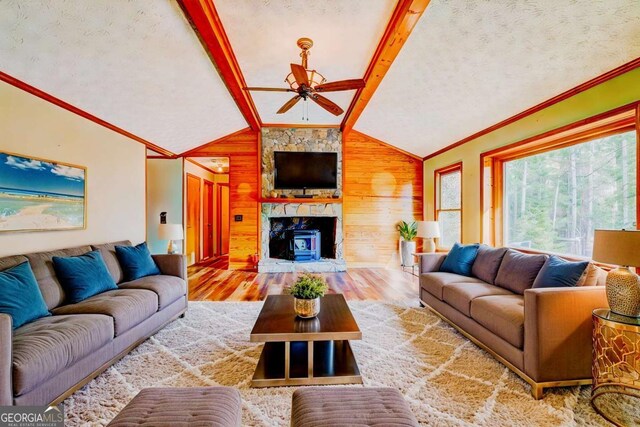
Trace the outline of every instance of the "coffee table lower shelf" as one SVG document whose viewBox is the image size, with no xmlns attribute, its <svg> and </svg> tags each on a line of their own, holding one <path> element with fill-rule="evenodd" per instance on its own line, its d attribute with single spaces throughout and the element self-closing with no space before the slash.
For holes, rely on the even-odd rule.
<svg viewBox="0 0 640 427">
<path fill-rule="evenodd" d="M 251 383 L 251 387 L 266 387 L 304 385 L 352 384 L 362 384 L 362 378 L 349 342 L 345 339 L 335 341 L 324 341 L 266 342 L 262 352 Z"/>
</svg>

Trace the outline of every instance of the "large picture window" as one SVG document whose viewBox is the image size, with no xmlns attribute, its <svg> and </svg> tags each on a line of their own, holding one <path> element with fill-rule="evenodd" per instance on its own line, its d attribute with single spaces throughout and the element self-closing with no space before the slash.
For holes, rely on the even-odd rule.
<svg viewBox="0 0 640 427">
<path fill-rule="evenodd" d="M 638 229 L 638 201 L 637 186 L 639 173 L 638 169 L 637 112 L 634 106 L 616 110 L 482 155 L 483 173 L 483 240 L 495 244 L 590 258 L 592 256 L 594 229 Z"/>
<path fill-rule="evenodd" d="M 462 163 L 457 164 L 441 169 L 435 171 L 436 195 L 435 205 L 436 207 L 435 215 L 436 219 L 439 223 L 440 232 L 441 236 L 438 242 L 440 248 L 451 248 L 455 242 L 461 242 L 462 208 Z"/>
</svg>

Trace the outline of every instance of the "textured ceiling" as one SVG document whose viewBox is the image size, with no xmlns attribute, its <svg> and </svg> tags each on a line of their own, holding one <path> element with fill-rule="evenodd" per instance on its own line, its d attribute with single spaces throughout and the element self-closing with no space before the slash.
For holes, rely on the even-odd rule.
<svg viewBox="0 0 640 427">
<path fill-rule="evenodd" d="M 0 5 L 0 70 L 113 124 L 176 153 L 182 152 L 247 126 L 245 121 L 186 19 L 174 1 L 122 0 L 63 0 L 47 1 L 1 0 Z"/>
<path fill-rule="evenodd" d="M 356 129 L 403 149 L 419 155 L 427 155 L 640 56 L 640 3 L 636 0 L 519 0 L 505 2 L 490 0 L 432 0 L 422 17 L 356 125 Z"/>
<path fill-rule="evenodd" d="M 318 70 L 329 81 L 363 77 L 370 60 L 382 36 L 396 4 L 396 0 L 336 0 L 314 1 L 284 0 L 214 0 L 215 5 L 248 86 L 287 87 L 284 80 L 290 70 L 290 63 L 300 63 L 300 50 L 295 43 L 299 37 L 310 37 L 314 42 L 309 61 L 309 68 Z M 300 102 L 287 113 L 280 115 L 274 113 L 294 95 L 288 93 L 266 92 L 250 92 L 263 123 L 285 123 L 298 124 L 307 122 L 302 120 L 304 102 Z M 309 101 L 308 106 L 309 124 L 338 124 L 344 116 L 335 117 Z M 324 95 L 346 110 L 356 91 L 330 93 Z"/>
</svg>

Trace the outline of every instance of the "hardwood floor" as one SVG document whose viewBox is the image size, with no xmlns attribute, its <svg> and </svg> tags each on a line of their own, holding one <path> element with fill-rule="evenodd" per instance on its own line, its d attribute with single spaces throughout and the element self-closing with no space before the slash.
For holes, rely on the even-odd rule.
<svg viewBox="0 0 640 427">
<path fill-rule="evenodd" d="M 281 294 L 284 288 L 294 282 L 297 273 L 259 273 L 248 271 L 233 271 L 225 270 L 228 266 L 228 257 L 223 257 L 213 260 L 194 265 L 188 268 L 189 281 L 189 299 L 195 301 L 260 301 L 265 299 L 268 294 Z M 400 269 L 370 268 L 356 268 L 340 273 L 325 273 L 321 274 L 328 281 L 330 293 L 342 293 L 347 300 L 398 300 L 415 299 L 418 295 L 418 279 L 409 272 L 404 272 Z"/>
</svg>

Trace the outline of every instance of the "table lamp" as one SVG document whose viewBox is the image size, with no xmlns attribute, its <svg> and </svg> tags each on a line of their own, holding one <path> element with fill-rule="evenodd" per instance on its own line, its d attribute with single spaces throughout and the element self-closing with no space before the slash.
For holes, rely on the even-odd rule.
<svg viewBox="0 0 640 427">
<path fill-rule="evenodd" d="M 419 221 L 418 224 L 417 233 L 417 237 L 426 239 L 426 246 L 424 247 L 424 251 L 430 253 L 435 252 L 436 246 L 434 239 L 440 237 L 439 227 L 439 223 L 436 221 Z"/>
<path fill-rule="evenodd" d="M 640 277 L 630 270 L 630 266 L 640 266 L 640 231 L 634 230 L 595 230 L 594 241 L 593 260 L 604 263 L 618 265 L 619 267 L 610 271 L 607 276 L 606 283 L 606 290 L 607 298 L 611 311 L 617 314 L 632 317 L 640 317 Z"/>
<path fill-rule="evenodd" d="M 182 224 L 160 224 L 158 230 L 159 238 L 162 240 L 168 240 L 168 244 L 167 251 L 168 254 L 176 254 L 176 249 L 174 244 L 174 240 L 182 240 L 184 237 Z"/>
</svg>

